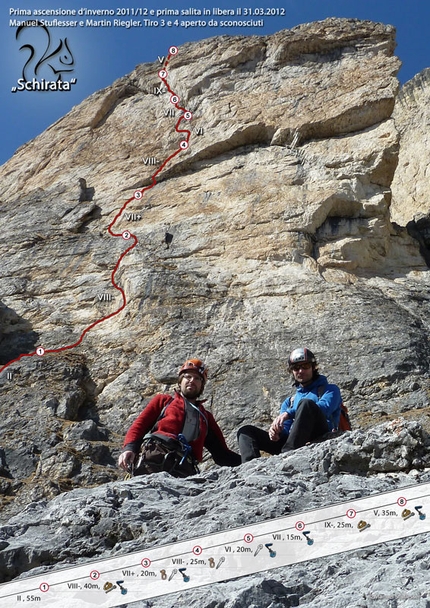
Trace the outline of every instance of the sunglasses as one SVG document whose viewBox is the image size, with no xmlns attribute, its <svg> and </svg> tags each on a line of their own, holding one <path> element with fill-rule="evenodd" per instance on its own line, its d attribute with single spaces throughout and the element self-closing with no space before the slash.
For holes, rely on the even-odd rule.
<svg viewBox="0 0 430 608">
<path fill-rule="evenodd" d="M 304 362 L 300 363 L 297 363 L 292 365 L 291 368 L 293 371 L 297 371 L 301 369 L 306 370 L 310 369 L 312 367 L 312 363 L 310 362 Z"/>
</svg>

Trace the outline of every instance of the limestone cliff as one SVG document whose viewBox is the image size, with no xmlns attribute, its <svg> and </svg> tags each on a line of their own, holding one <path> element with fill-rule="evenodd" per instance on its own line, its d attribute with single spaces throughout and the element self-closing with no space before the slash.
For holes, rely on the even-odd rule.
<svg viewBox="0 0 430 608">
<path fill-rule="evenodd" d="M 403 86 L 397 99 L 393 116 L 400 138 L 399 163 L 392 182 L 393 201 L 391 207 L 392 220 L 402 226 L 407 226 L 409 233 L 420 242 L 420 251 L 430 266 L 430 210 L 428 176 L 429 154 L 429 137 L 430 111 L 429 107 L 430 93 L 430 68 L 427 68 Z"/>
<path fill-rule="evenodd" d="M 285 364 L 289 350 L 303 343 L 316 352 L 323 372 L 340 385 L 355 427 L 365 428 L 401 414 L 429 428 L 429 277 L 422 243 L 391 208 L 391 186 L 402 149 L 401 102 L 392 115 L 398 91 L 395 33 L 391 26 L 353 20 L 331 19 L 264 37 L 221 37 L 184 45 L 168 64 L 168 84 L 192 114 L 190 147 L 173 157 L 157 175 L 157 184 L 132 202 L 114 225 L 117 232 L 132 231 L 139 245 L 123 259 L 115 278 L 127 296 L 126 308 L 116 315 L 123 301 L 111 283 L 111 274 L 128 242 L 106 231 L 125 202 L 152 183 L 152 175 L 178 148 L 182 137 L 174 130 L 179 116 L 158 76 L 160 63 L 140 65 L 133 72 L 90 97 L 20 150 L 0 170 L 2 244 L 0 276 L 0 366 L 41 346 L 50 351 L 77 343 L 85 329 L 107 315 L 114 315 L 87 332 L 78 346 L 62 352 L 24 358 L 6 368 L 0 376 L 2 429 L 0 443 L 5 451 L 1 484 L 4 519 L 24 505 L 81 485 L 101 484 L 118 478 L 115 462 L 126 429 L 153 393 L 172 387 L 178 367 L 190 354 L 205 358 L 211 371 L 206 395 L 231 447 L 235 447 L 235 430 L 246 421 L 266 426 L 292 388 Z"/>
</svg>

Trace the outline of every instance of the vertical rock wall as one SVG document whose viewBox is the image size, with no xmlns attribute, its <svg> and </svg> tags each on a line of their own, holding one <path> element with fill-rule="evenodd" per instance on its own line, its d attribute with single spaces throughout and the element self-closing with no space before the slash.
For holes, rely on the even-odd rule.
<svg viewBox="0 0 430 608">
<path fill-rule="evenodd" d="M 407 226 L 408 232 L 420 243 L 420 251 L 430 267 L 430 211 L 428 179 L 429 175 L 429 136 L 430 114 L 429 106 L 430 96 L 430 68 L 427 68 L 404 85 L 396 101 L 395 111 L 393 115 L 397 129 L 400 133 L 401 143 L 398 166 L 394 176 L 392 185 L 393 199 L 391 207 L 391 216 L 393 221 L 402 226 Z"/>
<path fill-rule="evenodd" d="M 184 45 L 168 65 L 168 84 L 192 114 L 190 148 L 174 157 L 157 176 L 157 184 L 127 208 L 115 225 L 116 231 L 131 230 L 140 244 L 123 261 L 115 277 L 127 296 L 126 309 L 88 332 L 79 346 L 61 354 L 24 358 L 0 376 L 2 428 L 1 440 L 13 479 L 3 479 L 5 503 L 23 504 L 81 484 L 101 483 L 118 475 L 114 464 L 125 430 L 153 393 L 173 386 L 178 367 L 187 356 L 200 355 L 209 364 L 208 402 L 234 447 L 236 430 L 244 421 L 267 425 L 292 387 L 285 365 L 289 350 L 303 343 L 313 349 L 321 362 L 321 371 L 340 385 L 356 426 L 369 426 L 400 413 L 428 424 L 429 312 L 427 267 L 416 240 L 405 229 L 390 222 L 391 183 L 398 159 L 399 133 L 391 116 L 398 90 L 395 33 L 391 26 L 353 20 L 331 19 L 264 37 L 221 37 Z M 110 236 L 106 228 L 135 190 L 151 185 L 151 176 L 178 148 L 180 140 L 166 87 L 157 95 L 159 63 L 140 65 L 135 71 L 93 95 L 19 151 L 1 169 L 2 264 L 0 270 L 0 359 L 2 364 L 41 345 L 50 350 L 74 344 L 88 326 L 119 309 L 122 301 L 109 278 L 127 242 Z"/>
</svg>

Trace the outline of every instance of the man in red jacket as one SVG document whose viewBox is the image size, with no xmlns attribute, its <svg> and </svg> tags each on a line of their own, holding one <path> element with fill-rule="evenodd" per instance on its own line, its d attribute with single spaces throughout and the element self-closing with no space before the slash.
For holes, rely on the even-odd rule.
<svg viewBox="0 0 430 608">
<path fill-rule="evenodd" d="M 129 429 L 125 437 L 123 450 L 118 461 L 120 467 L 135 474 L 147 474 L 166 470 L 176 477 L 186 477 L 198 472 L 197 463 L 202 461 L 203 446 L 210 452 L 216 463 L 222 466 L 237 466 L 241 464 L 241 457 L 228 448 L 222 432 L 211 413 L 204 408 L 203 401 L 198 399 L 203 391 L 207 377 L 207 369 L 200 359 L 190 359 L 183 364 L 179 371 L 178 378 L 179 390 L 175 390 L 175 395 L 159 394 L 151 400 Z M 142 454 L 138 464 L 136 464 L 143 443 Z"/>
</svg>

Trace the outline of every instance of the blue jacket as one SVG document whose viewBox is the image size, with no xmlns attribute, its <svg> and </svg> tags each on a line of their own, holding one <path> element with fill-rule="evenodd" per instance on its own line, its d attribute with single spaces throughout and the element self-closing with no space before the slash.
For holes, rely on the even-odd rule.
<svg viewBox="0 0 430 608">
<path fill-rule="evenodd" d="M 288 435 L 294 419 L 297 408 L 301 400 L 306 398 L 314 401 L 324 413 L 330 430 L 337 429 L 340 417 L 340 407 L 342 400 L 339 388 L 333 384 L 328 384 L 327 378 L 323 375 L 319 375 L 314 382 L 304 387 L 297 386 L 295 395 L 289 397 L 281 404 L 280 414 L 287 412 L 290 418 L 284 422 L 282 435 Z M 321 395 L 323 388 L 325 392 Z"/>
</svg>

